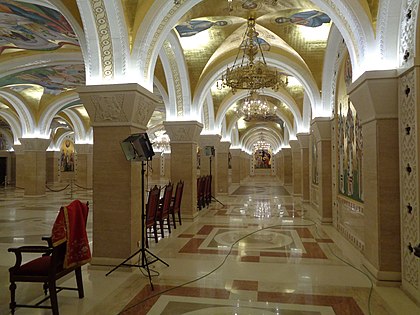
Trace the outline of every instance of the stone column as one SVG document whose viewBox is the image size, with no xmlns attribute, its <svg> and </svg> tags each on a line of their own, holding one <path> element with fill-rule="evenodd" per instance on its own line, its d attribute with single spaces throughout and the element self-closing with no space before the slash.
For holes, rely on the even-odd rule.
<svg viewBox="0 0 420 315">
<path fill-rule="evenodd" d="M 218 186 L 218 178 L 217 174 L 218 170 L 218 155 L 221 136 L 219 135 L 200 135 L 199 140 L 202 154 L 201 155 L 201 166 L 200 173 L 202 176 L 212 174 L 212 186 L 211 188 L 212 196 L 216 196 L 219 189 Z M 215 150 L 215 156 L 205 156 L 205 146 L 213 146 Z"/>
<path fill-rule="evenodd" d="M 241 176 L 241 156 L 240 158 L 241 153 L 241 149 L 230 149 L 231 157 L 232 157 L 231 161 L 232 171 L 232 184 L 240 184 Z"/>
<path fill-rule="evenodd" d="M 293 195 L 296 197 L 301 197 L 302 195 L 302 170 L 301 153 L 300 146 L 298 140 L 290 140 L 289 143 L 291 147 L 292 169 L 292 181 Z"/>
<path fill-rule="evenodd" d="M 24 190 L 25 188 L 24 196 L 39 197 L 45 196 L 46 186 L 46 151 L 51 141 L 50 139 L 30 138 L 21 138 L 20 141 L 22 144 L 24 152 L 24 161 L 25 165 L 24 172 Z"/>
<path fill-rule="evenodd" d="M 297 136 L 299 142 L 301 155 L 301 168 L 302 180 L 301 185 L 302 197 L 302 201 L 306 203 L 310 203 L 310 175 L 309 170 L 310 172 L 309 164 L 310 166 L 309 155 L 309 150 L 310 134 L 299 133 Z"/>
<path fill-rule="evenodd" d="M 216 152 L 218 161 L 217 166 L 217 176 L 218 188 L 217 193 L 220 194 L 228 194 L 229 184 L 229 174 L 228 161 L 229 149 L 231 144 L 232 143 L 223 141 L 219 143 L 218 151 Z"/>
<path fill-rule="evenodd" d="M 75 144 L 76 157 L 75 174 L 76 180 L 76 184 L 83 188 L 92 189 L 93 165 L 93 144 Z"/>
<path fill-rule="evenodd" d="M 160 178 L 161 166 L 161 152 L 155 152 L 155 155 L 153 156 L 152 163 L 152 174 L 151 178 L 153 182 L 159 182 Z"/>
<path fill-rule="evenodd" d="M 330 118 L 324 118 L 315 118 L 311 124 L 311 128 L 314 134 L 314 140 L 316 143 L 319 180 L 318 203 L 318 209 L 320 217 L 322 223 L 332 223 L 332 178 L 331 155 L 331 122 Z"/>
<path fill-rule="evenodd" d="M 398 111 L 398 79 L 396 71 L 372 71 L 364 74 L 351 85 L 349 93 L 350 98 L 354 105 L 361 120 L 363 140 L 363 155 L 362 160 L 364 199 L 364 229 L 365 241 L 364 255 L 365 259 L 363 263 L 379 282 L 401 281 L 400 210 L 400 191 L 399 154 L 398 150 L 399 144 Z M 403 165 L 402 170 L 407 173 L 407 165 Z M 416 114 L 410 112 L 410 116 Z"/>
<path fill-rule="evenodd" d="M 240 156 L 240 161 L 241 165 L 240 170 L 240 179 L 243 180 L 246 178 L 246 165 L 245 161 L 246 157 L 246 153 L 243 151 L 241 151 Z"/>
<path fill-rule="evenodd" d="M 284 183 L 284 163 L 283 154 L 283 150 L 281 150 L 276 154 L 277 166 L 277 175 L 281 184 L 283 185 Z"/>
<path fill-rule="evenodd" d="M 59 169 L 60 151 L 47 151 L 46 154 L 46 182 L 51 184 L 58 183 L 59 181 Z"/>
<path fill-rule="evenodd" d="M 171 177 L 171 154 L 169 153 L 163 153 L 163 157 L 162 155 L 164 166 L 164 172 L 163 176 L 165 180 L 169 180 Z"/>
<path fill-rule="evenodd" d="M 183 218 L 192 220 L 198 215 L 197 202 L 197 151 L 199 136 L 203 126 L 202 124 L 196 121 L 168 121 L 163 124 L 170 139 L 171 153 L 171 182 L 176 183 L 180 180 L 184 180 L 184 187 L 181 208 Z"/>
<path fill-rule="evenodd" d="M 291 148 L 282 148 L 283 156 L 283 168 L 282 166 L 283 174 L 283 184 L 286 185 L 291 185 L 293 184 L 292 171 L 293 167 L 292 160 Z"/>
<path fill-rule="evenodd" d="M 79 94 L 90 117 L 93 128 L 94 139 L 93 152 L 93 202 L 94 206 L 93 219 L 93 255 L 92 264 L 113 264 L 120 263 L 122 259 L 128 257 L 138 249 L 138 243 L 142 241 L 141 220 L 143 197 L 142 191 L 141 162 L 127 160 L 121 148 L 121 142 L 129 136 L 136 133 L 144 133 L 147 128 L 147 124 L 159 100 L 150 92 L 137 84 L 116 84 L 112 85 L 84 86 L 78 89 Z M 147 195 L 144 191 L 144 199 L 147 199 Z"/>
<path fill-rule="evenodd" d="M 25 175 L 25 161 L 23 145 L 14 145 L 13 148 L 14 148 L 15 156 L 15 166 L 16 172 L 15 187 L 23 189 L 25 185 L 24 181 Z"/>
</svg>

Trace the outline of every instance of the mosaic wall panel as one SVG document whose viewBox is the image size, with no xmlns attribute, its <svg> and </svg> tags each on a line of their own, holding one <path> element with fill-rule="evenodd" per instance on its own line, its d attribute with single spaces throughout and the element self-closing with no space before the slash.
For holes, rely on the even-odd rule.
<svg viewBox="0 0 420 315">
<path fill-rule="evenodd" d="M 347 97 L 339 102 L 337 112 L 337 139 L 338 159 L 337 163 L 338 179 L 338 189 L 339 193 L 355 200 L 359 201 L 363 201 L 363 191 L 362 178 L 363 174 L 362 170 L 363 148 L 362 127 L 358 116 L 354 107 L 351 103 L 348 97 Z"/>
<path fill-rule="evenodd" d="M 405 75 L 400 79 L 399 90 L 399 132 L 400 154 L 400 172 L 401 184 L 400 188 L 401 198 L 401 226 L 402 248 L 402 277 L 403 287 L 410 286 L 419 292 L 419 265 L 417 259 L 409 249 L 409 245 L 417 246 L 420 240 L 419 235 L 419 210 L 418 206 L 419 202 L 418 197 L 419 193 L 418 188 L 418 142 L 418 125 L 416 120 L 417 114 L 416 99 L 417 101 L 416 88 L 417 84 L 415 71 L 411 71 Z"/>
</svg>

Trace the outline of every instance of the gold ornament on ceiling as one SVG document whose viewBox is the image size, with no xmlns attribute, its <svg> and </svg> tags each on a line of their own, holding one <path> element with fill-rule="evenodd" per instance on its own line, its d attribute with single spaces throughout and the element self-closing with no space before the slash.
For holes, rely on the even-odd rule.
<svg viewBox="0 0 420 315">
<path fill-rule="evenodd" d="M 288 79 L 286 75 L 279 73 L 276 68 L 268 66 L 265 59 L 261 45 L 262 39 L 258 37 L 259 33 L 256 31 L 255 20 L 254 18 L 249 18 L 246 31 L 237 53 L 234 63 L 231 67 L 227 67 L 226 72 L 223 73 L 221 79 L 216 83 L 219 90 L 227 87 L 231 88 L 233 94 L 239 89 L 251 90 L 254 91 L 266 88 L 270 88 L 277 91 L 280 86 L 286 87 L 288 83 Z"/>
</svg>

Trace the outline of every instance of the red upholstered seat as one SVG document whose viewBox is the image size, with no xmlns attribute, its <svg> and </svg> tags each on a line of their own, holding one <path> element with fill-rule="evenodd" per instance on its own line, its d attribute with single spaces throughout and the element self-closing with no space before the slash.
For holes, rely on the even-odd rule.
<svg viewBox="0 0 420 315">
<path fill-rule="evenodd" d="M 83 204 L 79 200 L 75 200 L 66 207 L 61 207 L 52 229 L 52 237 L 42 238 L 48 242 L 48 246 L 22 246 L 18 248 L 9 248 L 8 251 L 14 253 L 16 257 L 15 265 L 9 269 L 10 285 L 9 287 L 11 295 L 10 305 L 11 313 L 14 314 L 16 307 L 28 307 L 51 308 L 53 315 L 59 315 L 57 293 L 63 289 L 70 289 L 78 291 L 79 299 L 84 297 L 81 266 L 89 261 L 91 257 L 89 245 L 86 232 L 86 224 L 88 209 L 88 204 Z M 43 283 L 44 291 L 46 295 L 49 290 L 49 296 L 34 305 L 18 304 L 15 299 L 17 282 L 34 282 Z M 61 288 L 56 285 L 57 280 L 73 271 L 75 272 L 77 288 Z M 26 263 L 22 264 L 22 255 L 26 253 L 39 253 L 41 256 Z M 50 300 L 52 306 L 41 305 L 44 301 Z"/>
</svg>

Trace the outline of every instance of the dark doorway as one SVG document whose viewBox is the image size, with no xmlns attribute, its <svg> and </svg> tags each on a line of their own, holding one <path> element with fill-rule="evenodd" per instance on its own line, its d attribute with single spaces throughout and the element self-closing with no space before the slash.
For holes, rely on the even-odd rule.
<svg viewBox="0 0 420 315">
<path fill-rule="evenodd" d="M 0 157 L 0 185 L 4 185 L 5 183 L 5 178 L 7 174 L 7 157 Z"/>
</svg>

